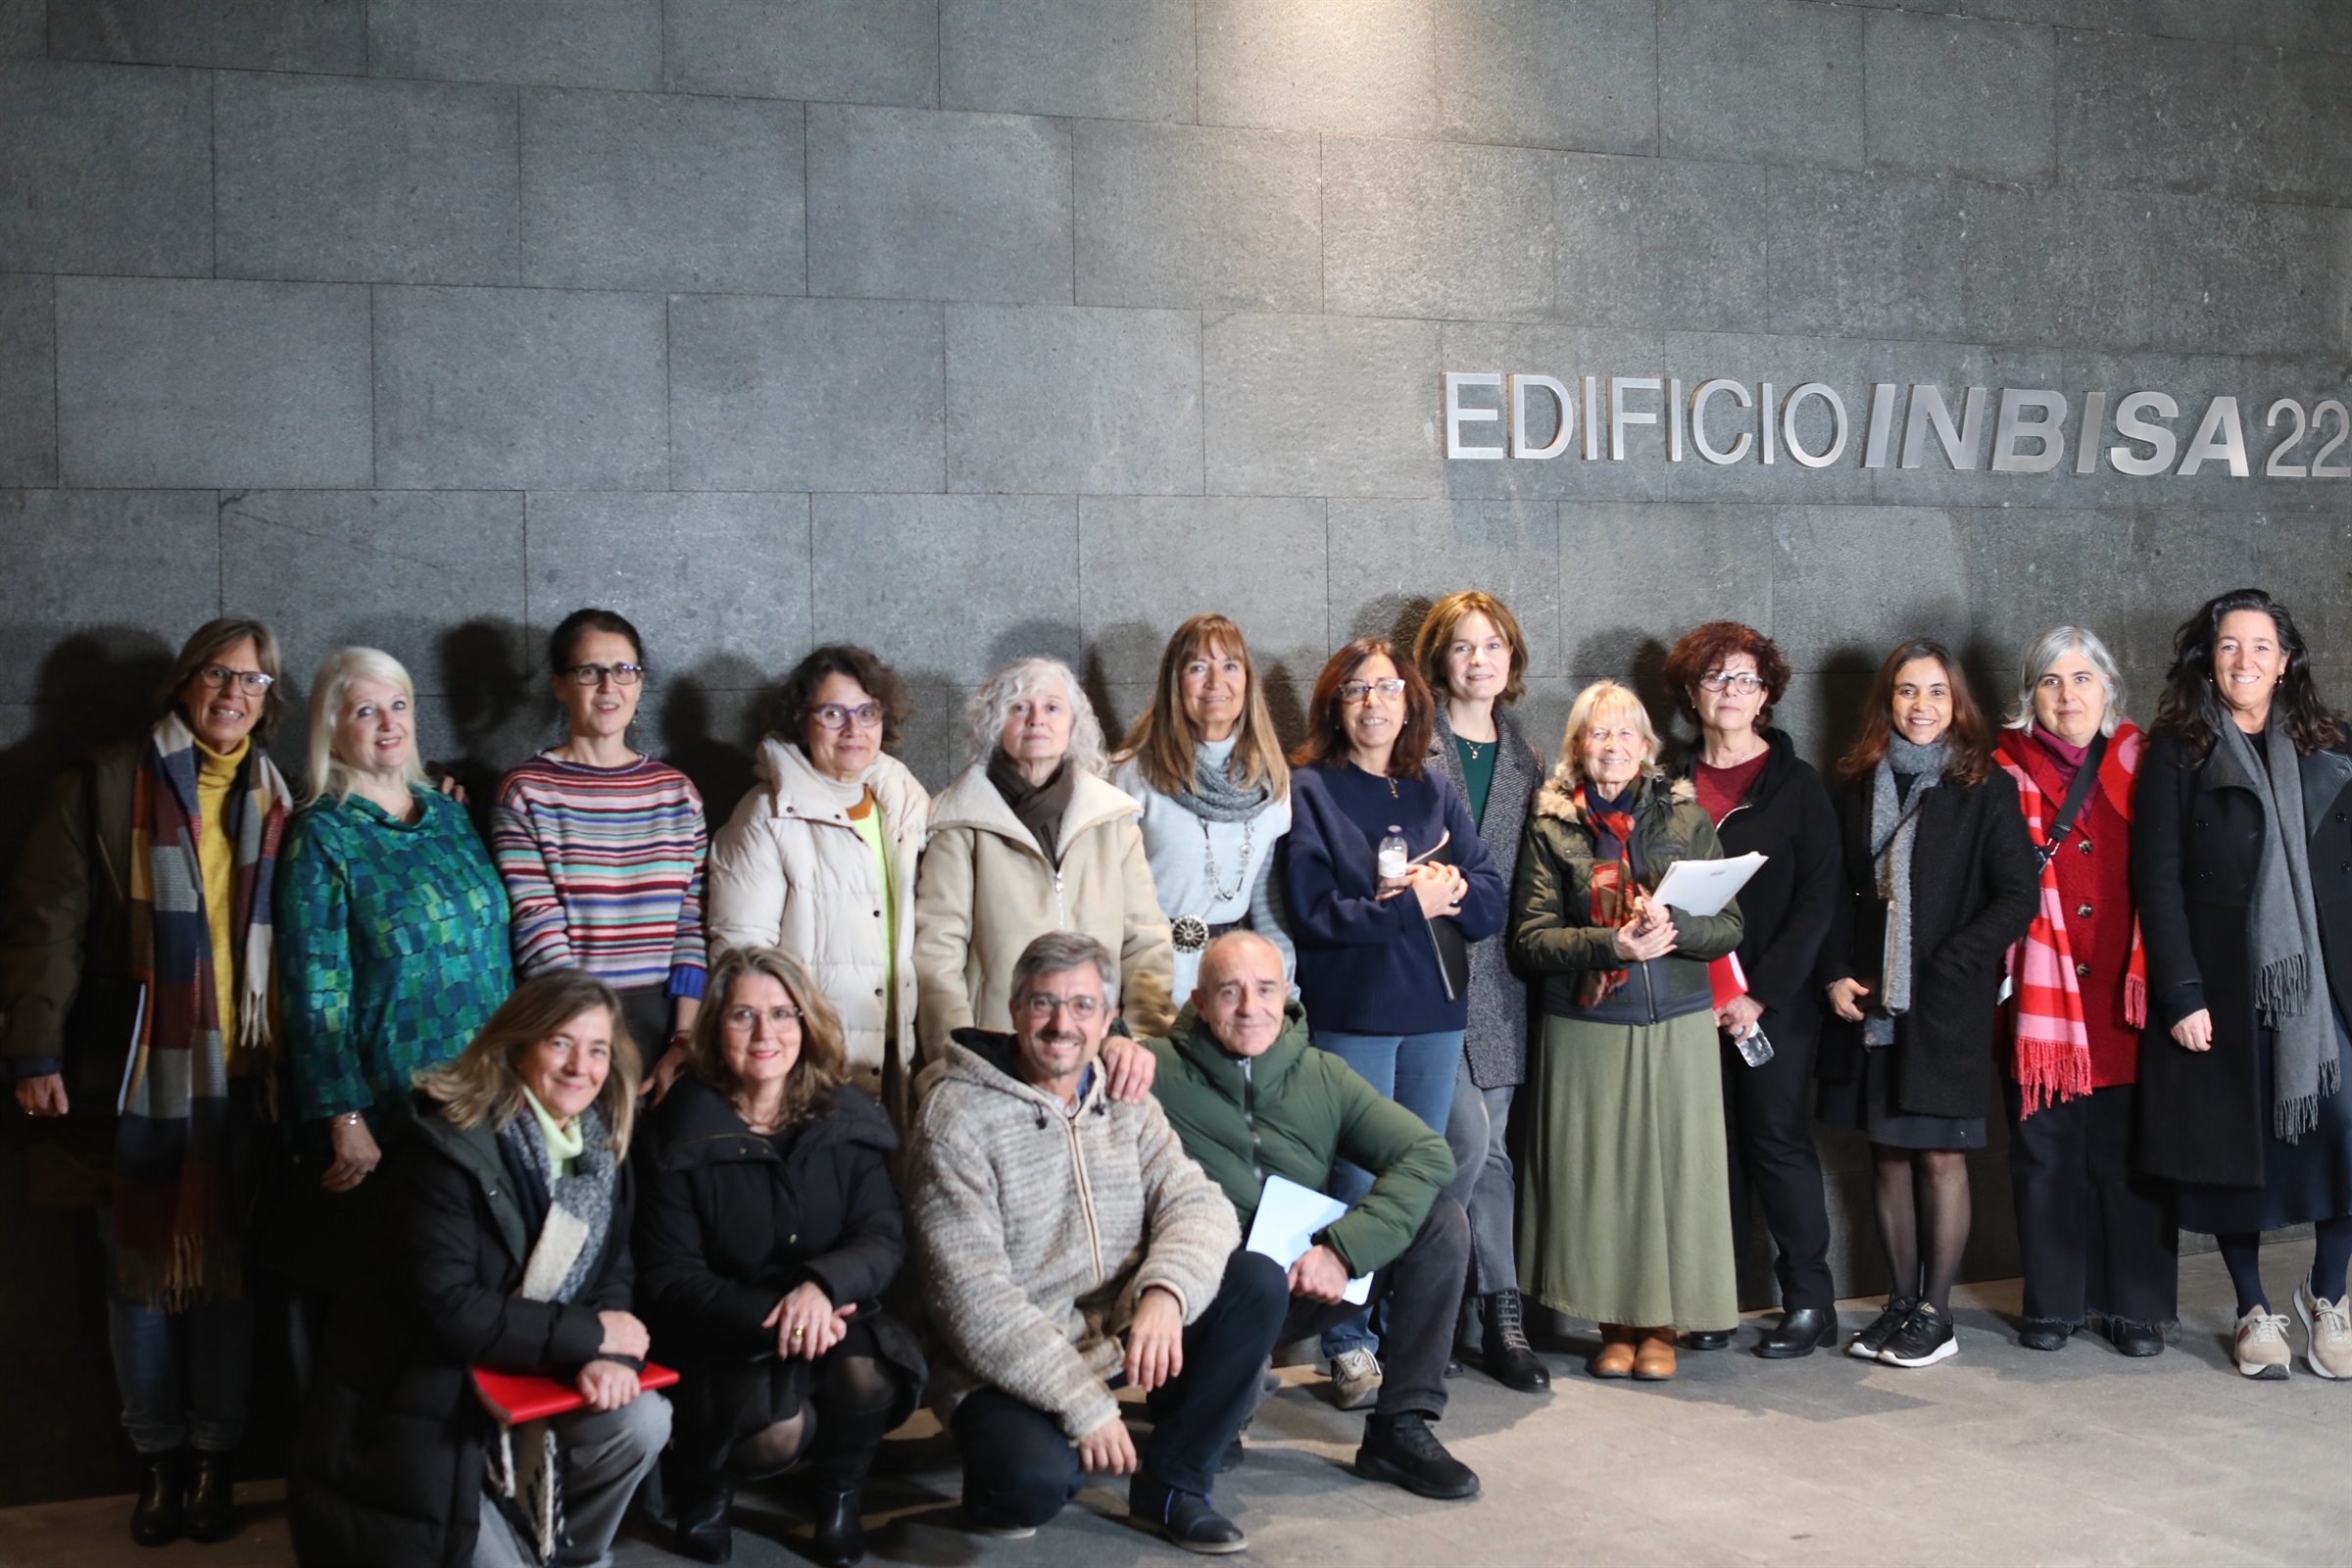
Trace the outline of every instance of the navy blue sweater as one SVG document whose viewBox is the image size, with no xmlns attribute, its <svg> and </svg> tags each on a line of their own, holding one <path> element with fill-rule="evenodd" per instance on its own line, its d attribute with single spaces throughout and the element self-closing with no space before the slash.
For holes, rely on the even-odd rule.
<svg viewBox="0 0 2352 1568">
<path fill-rule="evenodd" d="M 1297 979 L 1309 1023 L 1314 1030 L 1393 1036 L 1461 1030 L 1467 1021 L 1467 993 L 1447 1000 L 1434 941 L 1416 899 L 1408 892 L 1383 902 L 1378 899 L 1377 848 L 1391 825 L 1400 826 L 1412 856 L 1421 857 L 1449 832 L 1446 856 L 1465 875 L 1469 887 L 1454 921 L 1465 940 L 1473 943 L 1500 932 L 1506 918 L 1507 889 L 1458 794 L 1443 776 L 1389 780 L 1346 763 L 1301 768 L 1292 773 L 1292 826 L 1280 843 L 1278 870 L 1297 952 Z"/>
</svg>

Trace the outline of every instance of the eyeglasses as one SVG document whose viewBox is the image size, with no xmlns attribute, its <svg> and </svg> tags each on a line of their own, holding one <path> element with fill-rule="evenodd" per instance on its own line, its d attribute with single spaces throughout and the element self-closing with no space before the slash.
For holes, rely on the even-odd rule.
<svg viewBox="0 0 2352 1568">
<path fill-rule="evenodd" d="M 811 715 L 821 728 L 831 731 L 840 731 L 848 728 L 854 720 L 858 728 L 872 729 L 879 727 L 883 718 L 882 707 L 877 703 L 870 702 L 853 708 L 838 704 L 825 704 L 814 709 Z"/>
<path fill-rule="evenodd" d="M 1102 999 L 1084 996 L 1065 998 L 1045 994 L 1030 994 L 1021 1000 L 1021 1008 L 1033 1021 L 1044 1022 L 1051 1019 L 1057 1010 L 1067 1010 L 1072 1017 L 1082 1023 L 1092 1020 L 1103 1010 L 1104 1004 Z"/>
<path fill-rule="evenodd" d="M 1374 693 L 1389 697 L 1395 697 L 1404 692 L 1406 684 L 1401 678 L 1393 677 L 1375 681 L 1347 681 L 1338 688 L 1339 699 L 1344 704 L 1358 704 L 1368 701 Z"/>
<path fill-rule="evenodd" d="M 632 663 L 608 664 L 582 663 L 567 668 L 564 672 L 578 685 L 585 688 L 597 686 L 608 674 L 614 685 L 624 687 L 639 684 L 645 673 L 644 666 Z"/>
<path fill-rule="evenodd" d="M 1729 689 L 1742 696 L 1750 695 L 1764 688 L 1765 682 L 1755 673 L 1748 671 L 1730 672 L 1715 670 L 1699 676 L 1699 685 L 1709 691 L 1718 692 Z"/>
<path fill-rule="evenodd" d="M 275 676 L 257 670 L 239 670 L 220 665 L 208 665 L 200 668 L 196 673 L 210 689 L 224 689 L 233 682 L 246 692 L 258 694 L 267 691 L 274 682 Z"/>
<path fill-rule="evenodd" d="M 804 1015 L 800 1008 L 790 1004 L 782 1004 L 763 1010 L 744 1005 L 727 1008 L 721 1015 L 723 1024 L 730 1030 L 747 1033 L 753 1031 L 763 1016 L 773 1028 L 780 1030 L 787 1025 L 798 1023 Z"/>
</svg>

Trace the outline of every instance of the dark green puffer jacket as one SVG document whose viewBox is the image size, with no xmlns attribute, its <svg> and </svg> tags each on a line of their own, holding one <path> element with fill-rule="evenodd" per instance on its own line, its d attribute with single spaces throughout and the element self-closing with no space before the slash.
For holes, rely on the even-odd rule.
<svg viewBox="0 0 2352 1568">
<path fill-rule="evenodd" d="M 1326 1188 L 1334 1162 L 1343 1157 L 1375 1174 L 1374 1186 L 1322 1238 L 1358 1276 L 1387 1265 L 1409 1247 L 1439 1194 L 1454 1177 L 1456 1167 L 1442 1136 L 1401 1105 L 1384 1097 L 1340 1057 L 1311 1046 L 1301 1004 L 1291 1001 L 1282 1034 L 1264 1054 L 1249 1059 L 1227 1053 L 1188 1002 L 1166 1038 L 1144 1042 L 1158 1060 L 1153 1092 L 1187 1152 L 1225 1192 L 1237 1210 L 1246 1241 L 1266 1176 L 1277 1175 L 1318 1192 Z"/>
</svg>

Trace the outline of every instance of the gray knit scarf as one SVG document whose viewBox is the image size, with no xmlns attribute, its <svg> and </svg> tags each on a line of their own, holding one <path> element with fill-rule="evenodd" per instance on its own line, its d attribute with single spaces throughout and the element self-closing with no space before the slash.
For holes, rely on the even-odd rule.
<svg viewBox="0 0 2352 1568">
<path fill-rule="evenodd" d="M 2269 766 L 2256 757 L 2249 738 L 2230 719 L 2218 724 L 2214 782 L 2239 784 L 2254 794 L 2264 810 L 2264 833 L 2247 936 L 2258 1014 L 2274 1031 L 2274 1125 L 2277 1136 L 2290 1144 L 2317 1124 L 2319 1098 L 2337 1092 L 2340 1069 L 2331 1010 L 2315 976 L 2321 948 L 2307 856 L 2308 839 L 2298 753 L 2276 713 L 2263 736 Z"/>
<path fill-rule="evenodd" d="M 1183 808 L 1204 820 L 1228 823 L 1246 821 L 1255 817 L 1270 798 L 1270 788 L 1263 782 L 1244 788 L 1229 771 L 1230 757 L 1225 763 L 1213 760 L 1204 746 L 1197 745 L 1193 788 L 1176 792 L 1172 798 Z"/>
<path fill-rule="evenodd" d="M 1944 738 L 1923 747 L 1895 735 L 1875 771 L 1869 844 L 1876 862 L 1879 894 L 1887 904 L 1886 937 L 1879 1004 L 1868 1011 L 1864 1037 L 1868 1048 L 1892 1045 L 1896 1018 L 1910 1009 L 1913 986 L 1912 916 L 1912 863 L 1919 812 L 1928 791 L 1940 784 L 1949 754 Z M 1902 800 L 1894 779 L 1897 772 L 1916 775 L 1906 803 Z"/>
<path fill-rule="evenodd" d="M 572 1175 L 558 1178 L 535 1118 L 527 1112 L 514 1118 L 499 1135 L 510 1150 L 519 1154 L 549 1196 L 550 1206 L 516 1295 L 531 1300 L 570 1302 L 585 1286 L 603 1253 L 612 1222 L 616 1169 L 607 1129 L 599 1109 L 593 1104 L 580 1115 L 584 1151 L 573 1162 Z"/>
</svg>

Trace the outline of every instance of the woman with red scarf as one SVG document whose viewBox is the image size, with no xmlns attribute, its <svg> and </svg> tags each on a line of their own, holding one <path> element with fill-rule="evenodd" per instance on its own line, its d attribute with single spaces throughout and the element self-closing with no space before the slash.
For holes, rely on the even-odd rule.
<svg viewBox="0 0 2352 1568">
<path fill-rule="evenodd" d="M 2145 737 L 2122 715 L 2122 685 L 2116 662 L 2100 639 L 2086 630 L 2063 625 L 2034 640 L 2021 666 L 2017 703 L 1996 748 L 1996 760 L 2017 786 L 2027 829 L 2042 860 L 2037 914 L 2007 961 L 2012 990 L 2001 1013 L 2004 1085 L 2011 1125 L 2009 1160 L 2024 1272 L 2024 1347 L 2055 1352 L 2094 1313 L 2122 1354 L 2151 1357 L 2164 1348 L 2163 1326 L 2177 1318 L 2177 1236 L 2158 1186 L 2133 1175 L 2130 1153 L 2139 1041 L 2147 1016 L 2146 969 L 2130 877 L 2132 797 Z"/>
</svg>

